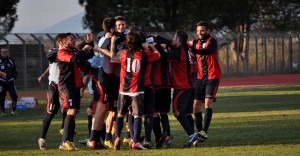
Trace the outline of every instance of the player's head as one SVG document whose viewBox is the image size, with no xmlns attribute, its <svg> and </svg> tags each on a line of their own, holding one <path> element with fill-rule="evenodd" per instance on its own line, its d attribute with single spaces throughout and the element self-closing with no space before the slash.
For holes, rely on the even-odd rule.
<svg viewBox="0 0 300 156">
<path fill-rule="evenodd" d="M 8 48 L 1 48 L 1 57 L 6 58 L 9 56 L 9 52 Z"/>
<path fill-rule="evenodd" d="M 139 33 L 136 32 L 132 30 L 126 35 L 126 41 L 128 49 L 140 49 L 142 46 L 142 41 Z"/>
<path fill-rule="evenodd" d="M 115 29 L 116 23 L 116 22 L 115 18 L 109 17 L 107 18 L 106 18 L 103 20 L 102 27 L 105 32 L 108 32 L 113 33 Z"/>
<path fill-rule="evenodd" d="M 58 48 L 61 48 L 62 44 L 62 39 L 64 35 L 64 33 L 62 33 L 58 34 L 55 38 L 55 41 L 58 46 Z"/>
<path fill-rule="evenodd" d="M 115 17 L 116 23 L 115 24 L 116 28 L 116 32 L 119 33 L 123 33 L 125 31 L 126 27 L 125 17 L 121 16 L 117 16 Z"/>
<path fill-rule="evenodd" d="M 173 40 L 180 43 L 182 45 L 186 43 L 187 43 L 188 36 L 186 32 L 182 31 L 177 31 L 175 35 L 174 36 Z"/>
<path fill-rule="evenodd" d="M 205 39 L 203 38 L 209 34 L 209 28 L 210 30 L 209 25 L 210 24 L 206 21 L 201 21 L 197 23 L 196 26 L 197 26 L 196 29 L 196 33 L 199 39 Z"/>
<path fill-rule="evenodd" d="M 75 35 L 71 33 L 64 33 L 64 35 L 62 35 L 62 44 L 63 48 L 68 49 L 75 49 L 73 48 L 77 49 L 76 44 Z"/>
</svg>

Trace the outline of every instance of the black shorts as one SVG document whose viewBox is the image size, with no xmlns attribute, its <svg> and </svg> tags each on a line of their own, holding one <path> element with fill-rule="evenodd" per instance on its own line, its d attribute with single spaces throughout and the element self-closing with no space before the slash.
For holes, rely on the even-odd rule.
<svg viewBox="0 0 300 156">
<path fill-rule="evenodd" d="M 215 100 L 216 99 L 216 95 L 220 81 L 220 79 L 204 80 L 197 79 L 195 85 L 195 95 L 194 99 L 199 100 L 204 102 L 205 98 L 210 98 Z"/>
<path fill-rule="evenodd" d="M 96 72 L 100 70 L 96 68 L 95 68 L 94 67 L 91 73 L 92 83 L 92 88 L 94 92 L 93 95 L 93 101 L 99 101 L 104 104 L 108 103 L 108 100 L 109 96 L 107 92 L 106 93 L 104 89 L 103 88 L 103 87 L 98 78 L 99 78 L 99 72 Z"/>
<path fill-rule="evenodd" d="M 128 109 L 131 104 L 132 108 L 132 115 L 136 115 L 141 117 L 144 113 L 144 101 L 143 96 L 145 95 L 141 94 L 136 96 L 131 96 L 120 94 L 119 93 L 118 108 L 118 113 L 124 115 L 128 112 Z"/>
<path fill-rule="evenodd" d="M 58 87 L 59 91 L 60 98 L 62 98 L 63 102 L 63 108 L 66 109 L 76 109 L 78 112 L 80 109 L 80 88 L 76 87 L 74 86 L 76 85 L 66 84 Z"/>
<path fill-rule="evenodd" d="M 155 91 L 153 87 L 151 86 L 145 86 L 144 89 L 145 89 L 144 92 L 144 114 L 148 116 L 152 116 L 154 112 L 155 104 L 155 99 L 156 99 L 155 95 Z"/>
<path fill-rule="evenodd" d="M 171 88 L 165 87 L 155 87 L 155 112 L 166 113 L 168 113 L 170 111 L 171 103 Z"/>
<path fill-rule="evenodd" d="M 191 114 L 193 111 L 193 104 L 194 90 L 195 90 L 193 86 L 192 88 L 184 89 L 174 89 L 173 96 L 173 112 L 177 112 L 177 111 L 181 114 Z"/>
<path fill-rule="evenodd" d="M 52 81 L 51 81 L 48 87 L 47 94 L 47 98 L 46 111 L 48 111 L 52 113 L 53 114 L 57 114 L 58 111 L 60 107 L 61 107 L 59 98 L 58 85 L 56 84 Z"/>
<path fill-rule="evenodd" d="M 109 85 L 110 83 L 110 88 L 111 92 L 110 90 L 111 95 L 109 101 L 110 99 L 109 106 L 109 111 L 115 111 L 117 110 L 118 102 L 119 94 L 120 78 L 117 76 L 113 74 L 110 74 L 110 78 Z"/>
</svg>

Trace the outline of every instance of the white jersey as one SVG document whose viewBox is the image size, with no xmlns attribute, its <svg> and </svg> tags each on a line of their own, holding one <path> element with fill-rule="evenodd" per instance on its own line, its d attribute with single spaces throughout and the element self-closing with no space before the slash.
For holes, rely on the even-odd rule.
<svg viewBox="0 0 300 156">
<path fill-rule="evenodd" d="M 59 74 L 59 70 L 58 66 L 56 62 L 52 62 L 54 63 L 49 64 L 49 78 L 48 76 L 49 82 L 49 86 L 51 82 L 52 81 L 56 84 L 58 84 Z"/>
</svg>

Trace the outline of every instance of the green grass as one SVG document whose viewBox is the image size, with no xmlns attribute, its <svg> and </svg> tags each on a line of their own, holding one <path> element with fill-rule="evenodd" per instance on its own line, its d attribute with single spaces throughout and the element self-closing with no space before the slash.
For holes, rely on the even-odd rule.
<svg viewBox="0 0 300 156">
<path fill-rule="evenodd" d="M 37 140 L 40 136 L 41 126 L 44 110 L 44 105 L 41 105 L 36 108 L 19 111 L 20 116 L 15 116 L 0 117 L 0 155 L 202 155 L 247 155 L 251 156 L 256 155 L 300 155 L 300 85 L 292 85 L 290 86 L 281 86 L 235 89 L 227 89 L 223 88 L 219 89 L 217 101 L 212 108 L 214 112 L 212 122 L 209 131 L 209 140 L 196 148 L 184 149 L 180 147 L 186 142 L 187 136 L 175 118 L 170 113 L 171 125 L 171 132 L 174 136 L 172 147 L 168 149 L 153 149 L 145 151 L 136 151 L 127 149 L 122 146 L 120 151 L 106 150 L 89 150 L 84 147 L 79 145 L 81 151 L 71 152 L 59 152 L 58 148 L 61 138 L 58 132 L 60 128 L 61 118 L 60 113 L 55 117 L 50 127 L 47 137 L 47 141 L 49 150 L 45 151 L 38 150 Z M 87 105 L 82 105 L 81 113 L 77 116 L 76 127 L 78 133 L 75 137 L 75 141 L 87 137 L 87 120 L 84 112 Z"/>
</svg>

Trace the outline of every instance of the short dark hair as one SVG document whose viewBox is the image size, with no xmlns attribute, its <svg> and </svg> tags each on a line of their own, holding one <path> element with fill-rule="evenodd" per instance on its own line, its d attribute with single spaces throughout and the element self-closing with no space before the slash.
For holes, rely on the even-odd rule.
<svg viewBox="0 0 300 156">
<path fill-rule="evenodd" d="M 208 29 L 210 29 L 210 26 L 208 22 L 206 21 L 200 21 L 195 25 L 198 26 L 203 26 L 207 28 Z"/>
<path fill-rule="evenodd" d="M 180 30 L 176 32 L 178 38 L 180 42 L 181 44 L 182 42 L 182 44 L 187 42 L 188 36 L 186 32 Z"/>
<path fill-rule="evenodd" d="M 115 25 L 116 19 L 111 17 L 107 17 L 109 18 L 105 18 L 103 21 L 102 26 L 104 31 L 109 32 L 110 30 L 111 29 L 115 27 Z"/>
<path fill-rule="evenodd" d="M 117 21 L 125 21 L 125 17 L 123 16 L 116 16 L 115 19 Z"/>
</svg>

